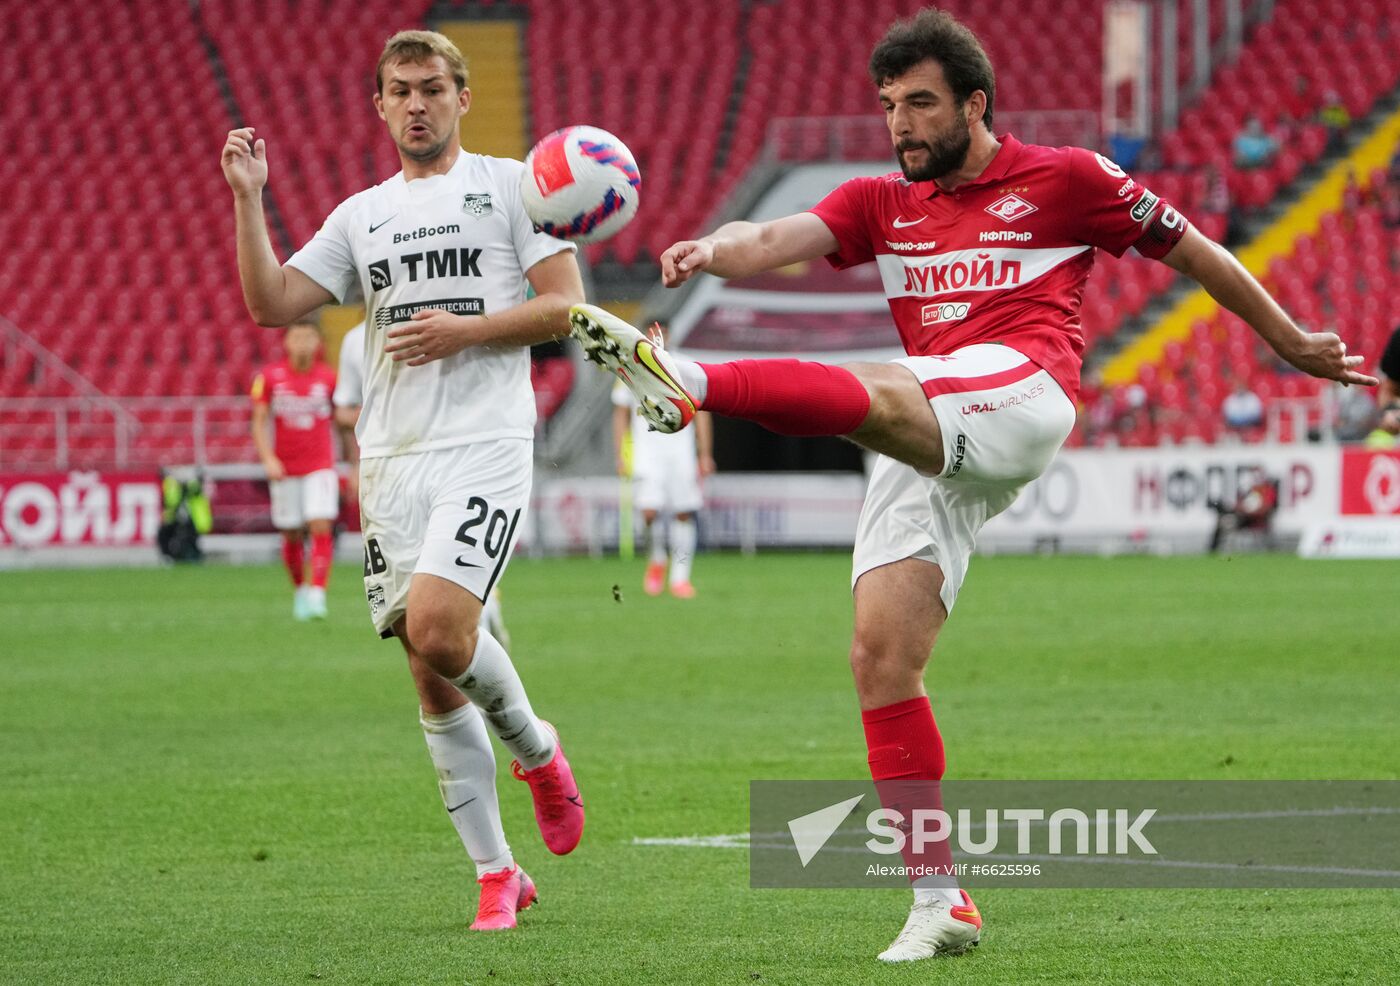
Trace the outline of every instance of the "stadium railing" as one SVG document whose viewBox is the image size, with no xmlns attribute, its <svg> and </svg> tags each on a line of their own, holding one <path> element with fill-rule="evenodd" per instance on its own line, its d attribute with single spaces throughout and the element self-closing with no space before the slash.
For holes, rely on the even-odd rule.
<svg viewBox="0 0 1400 986">
<path fill-rule="evenodd" d="M 248 399 L 240 397 L 144 397 L 116 399 L 101 395 L 70 397 L 0 398 L 0 469 L 34 471 L 156 468 L 173 463 L 203 465 L 214 463 L 255 461 L 248 425 Z"/>
</svg>

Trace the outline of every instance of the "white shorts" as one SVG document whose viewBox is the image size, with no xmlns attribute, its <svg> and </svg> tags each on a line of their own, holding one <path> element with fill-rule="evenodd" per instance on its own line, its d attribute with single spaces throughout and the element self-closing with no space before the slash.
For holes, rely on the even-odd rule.
<svg viewBox="0 0 1400 986">
<path fill-rule="evenodd" d="M 670 513 L 693 513 L 699 511 L 703 504 L 697 461 L 692 449 L 682 446 L 679 454 L 654 455 L 650 454 L 638 456 L 634 459 L 633 501 L 635 509 Z"/>
<path fill-rule="evenodd" d="M 381 636 L 390 636 L 393 624 L 405 614 L 409 589 L 414 573 L 431 574 L 455 583 L 484 601 L 505 569 L 518 536 L 531 491 L 533 451 L 530 439 L 508 439 L 474 443 L 439 450 L 362 460 L 360 478 L 361 516 L 365 547 L 364 581 L 371 617 Z"/>
<path fill-rule="evenodd" d="M 1073 404 L 1050 375 L 1012 347 L 979 343 L 946 356 L 908 357 L 894 361 L 912 370 L 923 386 L 942 432 L 945 465 L 938 476 L 924 476 L 913 468 L 881 454 L 876 460 L 858 526 L 854 551 L 852 586 L 866 571 L 907 558 L 922 558 L 940 566 L 944 579 L 940 598 L 951 613 L 981 526 L 1012 503 L 1026 483 L 1040 475 L 1071 431 L 1077 415 Z"/>
<path fill-rule="evenodd" d="M 280 531 L 300 530 L 311 520 L 334 520 L 339 515 L 339 481 L 335 469 L 324 469 L 300 476 L 294 476 L 269 482 L 272 524 Z"/>
</svg>

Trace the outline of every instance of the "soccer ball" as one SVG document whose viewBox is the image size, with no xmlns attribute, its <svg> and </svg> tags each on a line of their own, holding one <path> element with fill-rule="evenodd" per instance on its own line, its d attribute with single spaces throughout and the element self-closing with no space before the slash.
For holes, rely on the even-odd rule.
<svg viewBox="0 0 1400 986">
<path fill-rule="evenodd" d="M 521 181 L 521 191 L 525 211 L 539 232 L 580 243 L 600 242 L 619 232 L 635 215 L 639 202 L 640 174 L 631 152 L 617 137 L 596 127 L 577 126 L 555 131 L 537 143 L 526 158 Z"/>
</svg>

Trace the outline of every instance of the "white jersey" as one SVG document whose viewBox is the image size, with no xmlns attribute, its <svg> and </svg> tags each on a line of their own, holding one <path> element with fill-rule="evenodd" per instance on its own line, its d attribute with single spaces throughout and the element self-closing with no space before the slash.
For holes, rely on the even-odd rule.
<svg viewBox="0 0 1400 986">
<path fill-rule="evenodd" d="M 335 407 L 358 407 L 363 403 L 364 347 L 365 323 L 360 322 L 347 332 L 341 342 L 336 383 L 332 398 L 332 402 Z"/>
<path fill-rule="evenodd" d="M 366 301 L 367 313 L 363 350 L 363 402 L 356 433 L 363 458 L 390 456 L 498 439 L 534 437 L 535 411 L 527 348 L 471 347 L 453 356 L 417 367 L 394 361 L 384 350 L 387 329 L 409 320 L 413 312 L 432 308 L 464 315 L 495 314 L 524 302 L 527 286 L 525 274 L 535 264 L 573 245 L 536 232 L 523 210 L 519 190 L 522 162 L 462 152 L 448 173 L 406 182 L 402 172 L 338 205 L 311 241 L 287 261 L 343 301 L 358 291 Z"/>
</svg>

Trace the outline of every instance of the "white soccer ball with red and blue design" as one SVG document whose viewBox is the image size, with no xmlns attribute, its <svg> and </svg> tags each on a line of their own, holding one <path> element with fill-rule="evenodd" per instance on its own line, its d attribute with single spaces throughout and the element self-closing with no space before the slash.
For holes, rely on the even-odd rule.
<svg viewBox="0 0 1400 986">
<path fill-rule="evenodd" d="M 538 230 L 555 237 L 585 244 L 602 241 L 618 233 L 635 215 L 639 204 L 640 174 L 631 152 L 615 135 L 596 127 L 573 126 L 551 133 L 536 144 L 525 160 L 521 189 L 525 211 Z"/>
</svg>

